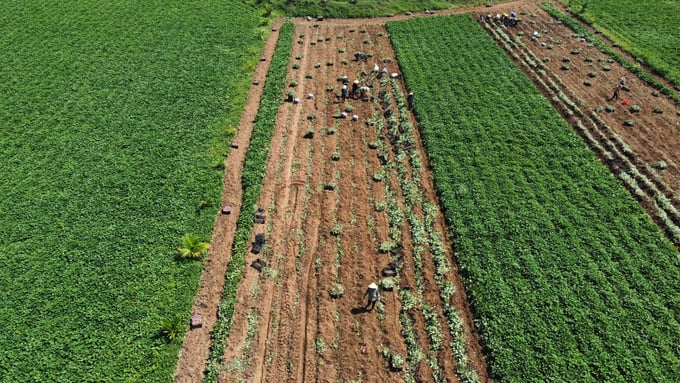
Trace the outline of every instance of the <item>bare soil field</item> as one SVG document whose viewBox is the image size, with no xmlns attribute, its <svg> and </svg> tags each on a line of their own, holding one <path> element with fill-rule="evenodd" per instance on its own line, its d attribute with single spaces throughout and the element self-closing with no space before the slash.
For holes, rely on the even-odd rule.
<svg viewBox="0 0 680 383">
<path fill-rule="evenodd" d="M 412 233 L 406 221 L 400 227 L 400 249 L 380 249 L 395 240 L 390 234 L 389 209 L 423 216 L 422 210 L 410 210 L 404 205 L 398 172 L 383 162 L 394 159 L 395 152 L 381 152 L 375 143 L 389 140 L 375 128 L 386 109 L 397 109 L 395 97 L 378 97 L 379 92 L 406 94 L 401 81 L 397 81 L 398 91 L 390 87 L 387 80 L 398 68 L 383 24 L 373 24 L 357 27 L 347 24 L 298 22 L 289 76 L 290 90 L 299 101 L 284 103 L 279 113 L 263 190 L 259 205 L 267 211 L 265 224 L 256 226 L 255 232 L 265 234 L 266 244 L 262 253 L 248 255 L 247 264 L 260 257 L 268 267 L 260 272 L 249 266 L 239 289 L 238 301 L 225 360 L 226 370 L 220 381 L 402 381 L 405 373 L 389 366 L 393 355 L 407 356 L 407 345 L 400 317 L 402 309 L 397 290 L 418 290 L 416 277 L 423 289 L 416 294 L 435 314 L 426 318 L 421 310 L 410 311 L 407 317 L 413 339 L 426 357 L 417 363 L 413 371 L 416 381 L 433 381 L 434 374 L 456 382 L 455 359 L 449 346 L 451 336 L 442 312 L 438 285 L 434 280 L 434 266 L 427 249 L 420 254 L 422 265 L 414 266 Z M 362 296 L 371 282 L 381 282 L 383 269 L 403 255 L 395 291 L 381 291 L 382 298 L 374 310 L 367 310 Z M 462 285 L 453 271 L 449 278 L 458 288 L 451 300 L 466 317 L 467 349 L 474 366 L 483 377 L 485 369 L 480 347 L 472 331 Z M 355 78 L 370 88 L 368 97 L 341 99 L 342 76 L 348 76 L 350 95 Z M 435 201 L 431 179 L 426 173 L 420 182 L 424 198 Z M 433 326 L 440 329 L 443 346 L 433 347 L 426 328 Z M 344 294 L 335 300 L 329 292 L 336 283 L 344 287 Z M 375 64 L 388 70 L 381 83 L 373 69 Z M 434 225 L 442 237 L 447 237 L 441 217 Z M 368 61 L 355 60 L 354 52 L 365 52 Z M 413 152 L 425 161 L 418 139 Z M 396 206 L 384 207 L 390 198 L 397 202 Z M 410 172 L 401 177 L 414 177 Z"/>
<path fill-rule="evenodd" d="M 408 94 L 399 78 L 386 80 L 399 69 L 383 23 L 408 16 L 387 19 L 310 21 L 298 18 L 286 89 L 296 101 L 282 104 L 276 123 L 264 185 L 258 206 L 265 210 L 265 224 L 256 224 L 250 238 L 263 233 L 265 242 L 261 252 L 246 255 L 247 265 L 260 258 L 265 267 L 260 270 L 247 266 L 240 286 L 220 382 L 306 382 L 459 381 L 460 358 L 450 346 L 456 336 L 449 328 L 443 309 L 444 303 L 454 306 L 462 319 L 466 366 L 486 382 L 486 365 L 453 256 L 453 250 L 441 214 L 431 225 L 444 241 L 450 270 L 445 281 L 438 280 L 431 248 L 421 242 L 413 223 L 424 222 L 429 200 L 438 206 L 420 138 L 414 128 L 412 146 L 404 148 L 389 135 L 390 113 L 398 113 L 398 99 Z M 473 15 L 517 12 L 523 20 L 517 27 L 502 29 L 510 40 L 505 42 L 490 26 L 488 30 L 553 102 L 608 167 L 623 180 L 628 174 L 630 190 L 668 234 L 678 223 L 677 209 L 680 203 L 680 159 L 677 151 L 680 126 L 678 107 L 581 39 L 540 9 L 537 1 L 519 1 L 496 6 L 441 12 L 436 14 L 469 12 Z M 179 382 L 201 382 L 224 273 L 230 252 L 237 210 L 230 217 L 218 216 L 211 250 L 194 311 L 203 314 L 205 327 L 188 332 L 175 380 Z M 239 131 L 240 148 L 227 161 L 224 200 L 239 210 L 240 167 L 259 97 L 251 97 Z M 384 267 L 403 259 L 394 281 L 397 286 L 393 291 L 381 290 L 381 302 L 369 312 L 363 295 L 369 283 L 382 281 Z M 350 93 L 354 79 L 370 88 L 366 99 L 341 99 L 342 76 L 348 76 Z M 608 100 L 622 76 L 630 90 L 621 92 L 620 100 Z M 419 185 L 415 204 L 409 190 L 404 190 L 404 181 Z M 418 157 L 425 170 L 421 173 L 402 154 Z M 404 295 L 416 297 L 416 308 L 405 308 Z M 383 80 L 377 80 L 374 65 L 389 70 Z M 453 296 L 442 292 L 442 282 L 456 286 Z M 339 298 L 331 297 L 330 291 L 339 284 L 345 291 Z M 355 61 L 354 52 L 366 52 L 368 61 Z M 407 360 L 401 368 L 394 368 L 396 354 Z M 264 55 L 269 58 L 274 45 L 269 41 Z M 256 78 L 261 79 L 267 68 L 258 68 Z M 416 125 L 411 113 L 403 118 Z M 640 112 L 631 111 L 631 105 L 639 105 Z M 535 31 L 540 35 L 535 41 L 530 40 Z M 431 17 L 420 14 L 407 17 Z"/>
</svg>

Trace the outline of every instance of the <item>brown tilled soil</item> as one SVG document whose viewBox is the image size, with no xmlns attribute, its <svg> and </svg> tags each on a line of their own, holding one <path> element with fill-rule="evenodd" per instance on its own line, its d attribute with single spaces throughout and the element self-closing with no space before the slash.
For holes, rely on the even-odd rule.
<svg viewBox="0 0 680 383">
<path fill-rule="evenodd" d="M 407 17 L 397 16 L 391 19 L 306 21 L 298 18 L 288 80 L 299 84 L 285 90 L 294 92 L 300 103 L 284 103 L 280 109 L 273 138 L 264 186 L 258 205 L 266 210 L 266 224 L 256 224 L 252 234 L 265 233 L 266 244 L 262 253 L 246 255 L 247 264 L 260 257 L 268 264 L 262 273 L 248 266 L 238 290 L 235 312 L 224 358 L 224 370 L 220 382 L 403 381 L 405 372 L 390 371 L 381 349 L 407 357 L 407 348 L 400 316 L 402 304 L 397 293 L 384 291 L 380 308 L 367 313 L 361 298 L 368 284 L 381 279 L 380 273 L 393 257 L 379 252 L 380 243 L 390 240 L 388 211 L 377 211 L 374 203 L 385 201 L 390 189 L 399 201 L 398 208 L 408 214 L 395 170 L 385 170 L 386 179 L 376 183 L 371 177 L 382 169 L 376 150 L 368 148 L 368 142 L 389 141 L 367 122 L 380 108 L 378 101 L 339 100 L 342 74 L 353 80 L 369 77 L 374 64 L 399 72 L 383 23 Z M 598 115 L 629 147 L 637 167 L 645 167 L 662 181 L 665 195 L 677 208 L 680 177 L 678 146 L 680 118 L 672 101 L 653 94 L 653 90 L 601 53 L 582 42 L 538 7 L 538 1 L 523 0 L 487 8 L 445 11 L 437 14 L 467 12 L 473 15 L 517 11 L 524 21 L 506 32 L 515 38 L 521 31 L 526 45 L 540 58 L 547 57 L 544 69 L 556 75 L 579 100 L 580 106 L 588 111 L 611 104 L 616 110 Z M 218 216 L 209 257 L 193 310 L 203 315 L 203 328 L 188 332 L 177 369 L 176 382 L 201 382 L 210 341 L 240 206 L 240 172 L 262 86 L 252 88 L 236 140 L 241 144 L 228 158 L 225 174 L 224 202 L 235 208 L 230 216 Z M 431 382 L 438 373 L 453 382 L 457 381 L 455 359 L 449 346 L 452 338 L 442 314 L 440 292 L 434 277 L 435 268 L 427 249 L 423 252 L 421 268 L 414 263 L 411 230 L 407 221 L 402 229 L 405 263 L 398 280 L 401 289 L 418 291 L 423 303 L 434 308 L 445 347 L 432 351 L 422 310 L 410 310 L 407 315 L 416 345 L 436 361 L 433 365 L 424 359 L 412 370 L 416 381 Z M 464 319 L 469 364 L 486 382 L 486 366 L 458 274 L 453 264 L 450 279 L 457 291 L 451 301 Z M 625 77 L 631 90 L 620 94 L 629 104 L 607 100 L 621 77 Z M 423 172 L 421 186 L 424 199 L 436 201 L 429 173 Z M 328 291 L 336 282 L 344 287 L 344 296 L 331 300 Z M 349 106 L 359 121 L 332 117 Z M 355 50 L 373 54 L 366 63 L 352 61 Z M 263 55 L 271 58 L 277 34 L 272 32 Z M 255 76 L 262 84 L 268 61 L 259 64 Z M 441 217 L 433 226 L 448 239 Z M 426 161 L 418 136 L 415 146 L 424 164 Z M 569 71 L 560 69 L 564 57 L 570 58 Z M 529 38 L 536 29 L 542 36 L 535 44 Z M 633 114 L 629 110 L 630 105 L 639 105 L 642 112 Z M 374 97 L 380 88 L 375 79 L 371 92 Z M 652 168 L 662 160 L 667 166 L 664 170 Z M 313 138 L 303 138 L 310 128 L 314 130 Z M 412 212 L 422 220 L 422 207 Z M 325 190 L 324 186 L 333 182 L 335 190 Z M 385 155 L 394 162 L 394 152 L 388 151 Z M 339 235 L 330 234 L 333 228 L 341 228 Z M 540 45 L 550 40 L 552 50 Z M 634 127 L 622 125 L 632 118 Z M 448 254 L 453 254 L 450 243 L 446 243 Z M 400 92 L 406 93 L 403 84 L 399 81 Z M 662 114 L 651 112 L 660 107 Z"/>
<path fill-rule="evenodd" d="M 381 352 L 384 348 L 406 357 L 407 353 L 400 317 L 401 305 L 396 292 L 382 291 L 382 305 L 370 312 L 365 310 L 362 296 L 368 285 L 381 279 L 381 272 L 393 257 L 379 252 L 380 244 L 388 240 L 389 222 L 386 211 L 375 211 L 375 202 L 385 201 L 386 188 L 396 193 L 396 199 L 401 201 L 399 181 L 393 169 L 381 183 L 371 177 L 382 169 L 376 150 L 369 148 L 368 143 L 383 140 L 367 121 L 381 111 L 376 102 L 353 99 L 342 102 L 339 97 L 341 84 L 337 79 L 344 75 L 354 79 L 371 78 L 373 97 L 380 86 L 371 73 L 375 62 L 393 72 L 398 71 L 384 25 L 377 23 L 358 26 L 355 21 L 344 25 L 336 20 L 331 23 L 298 22 L 288 82 L 296 81 L 299 85 L 287 88 L 302 100 L 300 104 L 286 103 L 280 109 L 262 194 L 259 205 L 268 211 L 266 224 L 257 226 L 254 232 L 265 233 L 267 244 L 263 254 L 247 256 L 247 264 L 259 257 L 266 261 L 269 268 L 262 273 L 248 267 L 239 291 L 236 311 L 224 361 L 226 368 L 219 381 L 240 381 L 402 381 L 404 372 L 391 372 Z M 423 313 L 416 309 L 407 314 L 418 346 L 437 361 L 435 369 L 423 359 L 413 371 L 417 381 L 432 381 L 435 373 L 456 381 L 455 362 L 449 345 L 451 336 L 441 309 L 439 290 L 434 278 L 434 266 L 427 251 L 422 254 L 422 302 L 434 308 L 444 339 L 440 350 L 431 350 Z M 411 256 L 413 249 L 409 227 L 405 222 L 401 241 L 406 256 L 399 282 L 401 289 L 417 289 L 415 265 Z M 485 376 L 485 366 L 476 337 L 467 325 L 469 355 L 481 375 Z M 458 287 L 458 293 L 452 301 L 465 313 L 464 291 L 454 272 L 450 276 Z M 422 183 L 425 197 L 435 199 L 431 180 L 426 173 Z M 344 296 L 332 300 L 328 290 L 337 282 L 345 288 Z M 367 63 L 353 61 L 355 51 L 364 51 L 371 55 Z M 352 107 L 347 119 L 332 117 Z M 435 228 L 445 237 L 444 225 L 440 219 Z M 313 138 L 303 138 L 310 128 L 314 130 Z M 400 201 L 398 208 L 408 214 L 408 208 Z M 342 227 L 340 235 L 332 235 L 331 230 Z M 333 191 L 323 187 L 330 183 L 336 184 Z M 351 121 L 352 115 L 358 115 L 358 121 Z M 422 218 L 423 211 L 414 211 Z M 334 152 L 340 157 L 332 160 Z"/>
</svg>

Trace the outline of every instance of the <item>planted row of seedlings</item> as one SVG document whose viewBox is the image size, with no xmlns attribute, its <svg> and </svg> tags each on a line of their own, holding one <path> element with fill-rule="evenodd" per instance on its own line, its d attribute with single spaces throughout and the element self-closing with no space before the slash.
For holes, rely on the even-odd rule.
<svg viewBox="0 0 680 383">
<path fill-rule="evenodd" d="M 390 143 L 389 147 L 383 140 L 375 145 L 383 153 L 392 153 L 395 159 L 388 160 L 382 170 L 396 173 L 399 184 L 391 187 L 386 182 L 387 209 L 390 220 L 390 241 L 380 246 L 385 252 L 401 244 L 401 234 L 408 226 L 412 243 L 416 290 L 400 289 L 402 308 L 400 319 L 403 334 L 408 346 L 407 371 L 417 371 L 421 361 L 427 361 L 434 382 L 445 381 L 450 373 L 446 373 L 445 361 L 455 359 L 456 372 L 461 380 L 470 382 L 479 381 L 476 373 L 470 366 L 466 350 L 466 341 L 460 316 L 451 303 L 455 288 L 449 279 L 450 265 L 445 247 L 435 227 L 436 205 L 423 194 L 422 179 L 422 160 L 415 146 L 416 140 L 403 94 L 395 79 L 385 79 L 380 82 L 380 102 L 383 108 L 396 111 L 386 113 L 383 119 L 379 115 L 372 121 L 379 133 L 384 134 Z M 423 323 L 427 346 L 423 347 L 419 344 L 414 326 L 416 322 Z M 439 296 L 426 292 L 423 281 L 433 279 L 438 287 Z M 424 260 L 435 270 L 434 275 L 423 276 Z M 450 339 L 450 351 L 442 350 L 444 339 Z M 403 209 L 397 202 L 396 195 L 402 195 Z M 447 323 L 448 331 L 442 329 L 441 323 Z M 442 317 L 434 307 L 442 307 Z M 383 356 L 392 357 L 387 351 Z M 426 302 L 436 302 L 434 306 Z M 424 220 L 430 225 L 425 227 Z M 404 210 L 410 211 L 405 215 Z"/>
<path fill-rule="evenodd" d="M 392 130 L 392 135 L 400 134 L 395 149 L 406 155 L 397 163 L 397 172 L 404 175 L 410 171 L 412 177 L 400 177 L 402 190 L 407 204 L 412 210 L 408 217 L 413 233 L 414 242 L 417 248 L 429 247 L 429 254 L 435 266 L 434 280 L 439 288 L 440 302 L 452 339 L 451 346 L 456 366 L 456 371 L 462 382 L 479 382 L 479 377 L 471 366 L 466 349 L 467 341 L 460 312 L 452 304 L 452 298 L 456 291 L 455 287 L 450 278 L 451 266 L 451 254 L 442 239 L 442 233 L 438 231 L 436 225 L 439 211 L 433 198 L 424 195 L 422 186 L 423 178 L 422 174 L 423 170 L 422 158 L 420 153 L 415 146 L 417 139 L 413 125 L 410 121 L 405 98 L 396 80 L 392 79 L 390 83 L 396 99 L 398 115 L 398 128 Z M 415 211 L 423 212 L 423 220 L 413 213 Z M 433 329 L 433 338 L 437 337 L 437 332 Z"/>
<path fill-rule="evenodd" d="M 561 80 L 556 74 L 546 71 L 541 62 L 531 50 L 519 41 L 512 39 L 499 27 L 483 23 L 487 30 L 513 58 L 520 63 L 525 72 L 529 74 L 538 87 L 548 94 L 550 99 L 555 106 L 571 124 L 610 169 L 614 175 L 621 179 L 633 196 L 647 206 L 652 206 L 648 210 L 653 215 L 675 244 L 680 246 L 680 214 L 669 199 L 675 198 L 673 193 L 657 174 L 653 173 L 648 165 L 641 162 L 631 148 L 598 116 L 597 111 L 587 112 L 582 110 L 583 104 Z"/>
</svg>

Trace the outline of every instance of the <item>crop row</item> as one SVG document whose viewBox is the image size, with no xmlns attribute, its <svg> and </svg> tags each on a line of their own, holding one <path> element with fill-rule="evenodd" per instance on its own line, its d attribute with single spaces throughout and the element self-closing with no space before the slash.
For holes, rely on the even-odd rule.
<svg viewBox="0 0 680 383">
<path fill-rule="evenodd" d="M 680 257 L 641 208 L 603 166 L 523 74 L 468 15 L 387 23 L 408 88 L 416 94 L 415 110 L 440 199 L 455 244 L 458 261 L 486 351 L 492 377 L 509 381 L 627 381 L 678 380 L 678 357 L 673 344 L 680 335 L 679 308 L 675 295 L 680 283 Z M 428 57 L 428 67 L 423 67 L 421 57 Z"/>
<path fill-rule="evenodd" d="M 294 23 L 288 22 L 282 25 L 276 49 L 271 60 L 271 64 L 264 87 L 259 109 L 255 121 L 242 172 L 242 185 L 243 195 L 241 212 L 237 221 L 237 227 L 232 252 L 232 256 L 225 274 L 225 284 L 212 337 L 212 341 L 204 381 L 209 382 L 216 382 L 221 369 L 221 359 L 224 353 L 225 341 L 229 334 L 237 289 L 242 276 L 253 222 L 253 214 L 259 198 L 264 177 L 271 139 L 274 131 L 273 127 L 275 122 L 279 107 L 282 102 L 281 95 L 284 89 L 294 29 Z"/>
</svg>

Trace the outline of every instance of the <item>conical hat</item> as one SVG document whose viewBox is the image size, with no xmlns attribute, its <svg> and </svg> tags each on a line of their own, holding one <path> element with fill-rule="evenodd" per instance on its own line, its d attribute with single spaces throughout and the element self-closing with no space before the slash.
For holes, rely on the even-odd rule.
<svg viewBox="0 0 680 383">
<path fill-rule="evenodd" d="M 368 287 L 370 289 L 377 289 L 378 287 L 375 283 L 371 283 Z"/>
</svg>

